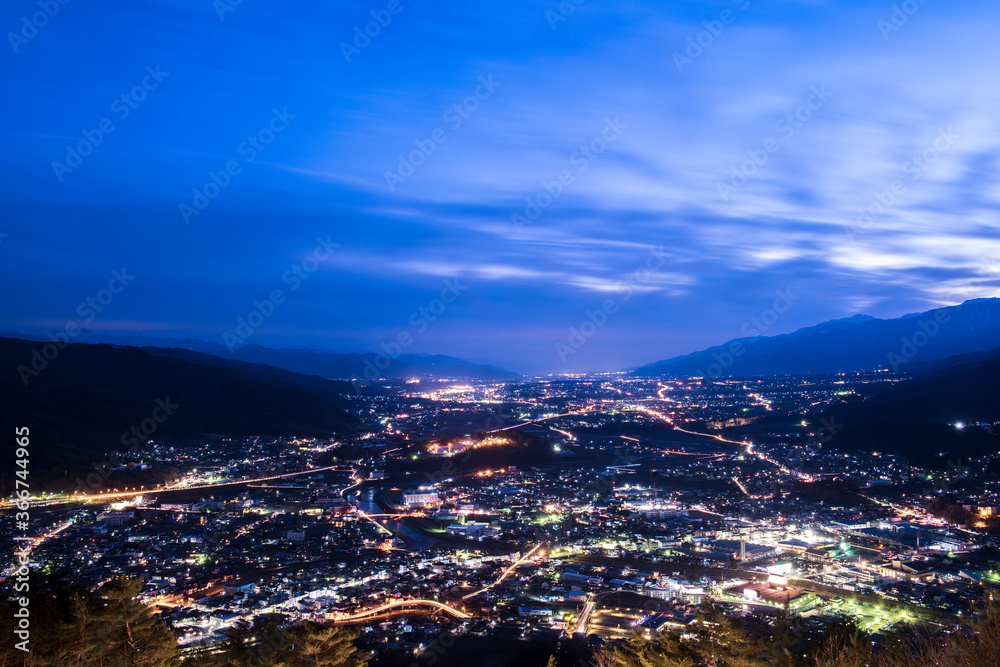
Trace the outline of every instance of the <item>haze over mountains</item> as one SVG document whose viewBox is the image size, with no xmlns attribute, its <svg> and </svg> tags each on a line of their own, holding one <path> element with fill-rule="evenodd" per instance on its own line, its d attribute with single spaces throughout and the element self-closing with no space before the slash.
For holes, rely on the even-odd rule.
<svg viewBox="0 0 1000 667">
<path fill-rule="evenodd" d="M 701 376 L 710 378 L 740 376 L 826 373 L 884 368 L 905 371 L 916 365 L 943 359 L 956 355 L 978 353 L 1000 346 L 1000 298 L 971 300 L 957 306 L 947 307 L 887 320 L 878 319 L 862 315 L 831 321 L 783 335 L 768 337 L 756 335 L 740 338 L 697 352 L 643 366 L 633 371 L 636 376 Z M 751 320 L 743 330 L 753 334 L 760 329 Z"/>
<path fill-rule="evenodd" d="M 38 459 L 42 466 L 72 466 L 128 445 L 122 438 L 131 427 L 148 419 L 160 400 L 181 406 L 156 425 L 155 437 L 186 441 L 213 435 L 327 435 L 359 424 L 348 408 L 359 387 L 332 377 L 365 378 L 370 365 L 380 364 L 379 355 L 308 350 L 274 350 L 251 344 L 227 356 L 222 346 L 195 340 L 154 339 L 165 345 L 138 347 L 118 345 L 73 343 L 63 349 L 40 370 L 32 368 L 33 351 L 43 347 L 44 337 L 31 340 L 0 338 L 0 361 L 9 379 L 0 384 L 0 399 L 11 414 L 18 414 L 44 432 L 49 443 Z M 635 370 L 635 375 L 699 375 L 708 377 L 825 373 L 891 367 L 894 359 L 915 377 L 814 417 L 843 423 L 830 444 L 848 448 L 876 448 L 919 456 L 967 456 L 996 446 L 995 436 L 974 428 L 958 429 L 953 424 L 1000 421 L 1000 299 L 987 299 L 890 320 L 860 316 L 825 323 L 782 336 L 747 338 Z M 374 376 L 477 378 L 487 380 L 517 379 L 517 374 L 443 355 L 402 355 Z M 190 349 L 201 347 L 220 354 Z"/>
<path fill-rule="evenodd" d="M 990 358 L 992 349 L 1000 347 L 1000 298 L 971 300 L 959 305 L 884 320 L 862 315 L 833 320 L 778 336 L 748 335 L 689 354 L 644 365 L 630 372 L 641 377 L 669 376 L 736 377 L 741 376 L 827 373 L 885 368 L 916 373 L 935 369 L 937 362 L 958 355 L 968 355 L 967 361 Z M 183 358 L 177 350 L 195 352 L 230 361 L 264 365 L 306 375 L 317 375 L 323 378 L 369 380 L 380 377 L 439 377 L 491 380 L 515 380 L 519 374 L 492 364 L 475 362 L 443 354 L 389 354 L 314 348 L 271 348 L 251 343 L 232 351 L 221 344 L 194 338 L 173 338 L 138 335 L 107 335 L 84 330 L 74 342 L 140 347 L 156 354 Z M 45 336 L 0 332 L 0 336 L 48 342 Z M 742 329 L 745 333 L 757 334 L 762 324 L 750 319 Z M 187 359 L 197 363 L 196 355 Z"/>
<path fill-rule="evenodd" d="M 139 347 L 145 349 L 177 349 L 194 351 L 224 359 L 267 365 L 298 373 L 333 379 L 371 379 L 381 377 L 444 377 L 491 380 L 518 379 L 518 374 L 492 365 L 477 363 L 442 354 L 400 354 L 393 357 L 383 353 L 357 352 L 308 348 L 270 348 L 251 343 L 231 351 L 224 345 L 195 338 L 166 338 L 137 335 L 106 335 L 85 331 L 76 339 L 80 342 Z M 49 342 L 47 337 L 3 332 L 1 336 Z"/>
</svg>

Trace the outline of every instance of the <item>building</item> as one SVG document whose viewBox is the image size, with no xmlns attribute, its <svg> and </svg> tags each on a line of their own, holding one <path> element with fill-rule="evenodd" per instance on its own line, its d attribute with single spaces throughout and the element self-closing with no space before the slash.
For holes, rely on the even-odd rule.
<svg viewBox="0 0 1000 667">
<path fill-rule="evenodd" d="M 646 519 L 655 519 L 659 520 L 684 516 L 688 516 L 688 510 L 677 507 L 639 507 L 634 510 Z"/>
<path fill-rule="evenodd" d="M 100 522 L 108 526 L 115 527 L 119 527 L 125 525 L 133 520 L 134 516 L 134 512 L 127 512 L 123 513 L 110 513 L 104 514 L 99 517 Z"/>
<path fill-rule="evenodd" d="M 871 566 L 874 572 L 883 577 L 898 579 L 903 579 L 909 581 L 920 581 L 924 582 L 933 580 L 935 577 L 935 573 L 933 569 L 921 563 L 913 561 L 902 561 L 897 559 L 886 563 L 876 563 Z"/>
<path fill-rule="evenodd" d="M 807 611 L 815 607 L 818 600 L 815 594 L 788 586 L 787 580 L 782 577 L 771 575 L 768 582 L 745 584 L 726 589 L 720 599 L 726 602 L 734 603 L 748 609 L 755 608 L 787 609 L 794 615 Z"/>
<path fill-rule="evenodd" d="M 440 498 L 438 492 L 434 491 L 429 491 L 420 490 L 413 492 L 405 492 L 403 496 L 403 504 L 410 508 L 421 508 L 437 506 L 440 502 Z"/>
<path fill-rule="evenodd" d="M 644 619 L 638 626 L 645 639 L 649 640 L 653 640 L 657 638 L 661 632 L 681 628 L 686 628 L 698 619 L 695 615 L 682 612 L 662 612 L 654 614 Z"/>
<path fill-rule="evenodd" d="M 254 582 L 246 582 L 244 583 L 238 583 L 226 584 L 223 589 L 224 593 L 228 595 L 247 594 L 253 594 L 256 590 L 256 586 Z"/>
<path fill-rule="evenodd" d="M 660 599 L 667 600 L 677 597 L 675 588 L 671 587 L 647 586 L 644 591 L 644 594 L 649 597 Z"/>
<path fill-rule="evenodd" d="M 852 574 L 856 574 L 857 582 L 858 585 L 870 587 L 876 587 L 882 585 L 882 576 L 876 572 L 862 569 L 854 571 L 852 569 Z"/>
<path fill-rule="evenodd" d="M 500 532 L 500 528 L 484 523 L 470 523 L 466 524 L 452 524 L 447 527 L 446 534 L 480 540 L 490 538 L 495 538 L 499 536 Z"/>
<path fill-rule="evenodd" d="M 718 540 L 712 544 L 712 551 L 722 557 L 732 556 L 743 560 L 754 561 L 774 556 L 776 552 L 775 548 L 770 546 L 734 540 Z"/>
</svg>

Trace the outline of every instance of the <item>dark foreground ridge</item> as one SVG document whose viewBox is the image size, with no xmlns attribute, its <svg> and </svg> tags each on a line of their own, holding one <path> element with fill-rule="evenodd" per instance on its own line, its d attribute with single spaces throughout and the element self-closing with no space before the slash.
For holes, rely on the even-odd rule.
<svg viewBox="0 0 1000 667">
<path fill-rule="evenodd" d="M 32 364 L 33 355 L 44 347 L 42 343 L 0 337 L 0 364 L 7 379 L 0 384 L 0 399 L 8 413 L 32 425 L 38 447 L 34 450 L 33 475 L 41 479 L 63 476 L 63 471 L 103 458 L 108 451 L 123 451 L 146 438 L 189 440 L 209 434 L 242 435 L 323 435 L 352 426 L 357 421 L 347 411 L 352 385 L 248 364 L 237 370 L 223 360 L 200 359 L 196 362 L 161 356 L 137 348 L 79 344 L 69 344 L 52 359 Z"/>
</svg>

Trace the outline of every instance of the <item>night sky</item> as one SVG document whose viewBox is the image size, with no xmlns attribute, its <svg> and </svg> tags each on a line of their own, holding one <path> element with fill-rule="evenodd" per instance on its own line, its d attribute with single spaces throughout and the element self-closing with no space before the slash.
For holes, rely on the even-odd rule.
<svg viewBox="0 0 1000 667">
<path fill-rule="evenodd" d="M 406 333 L 407 351 L 451 354 L 526 371 L 610 370 L 651 362 L 736 338 L 746 323 L 791 293 L 790 304 L 767 335 L 858 313 L 887 318 L 996 293 L 999 252 L 1000 9 L 995 2 L 840 2 L 819 0 L 646 2 L 613 0 L 442 3 L 423 0 L 277 3 L 258 0 L 86 2 L 8 0 L 0 10 L 3 31 L 2 216 L 0 223 L 0 330 L 47 334 L 74 322 L 95 332 L 202 338 L 219 343 L 260 305 L 259 327 L 239 342 L 372 351 Z"/>
</svg>

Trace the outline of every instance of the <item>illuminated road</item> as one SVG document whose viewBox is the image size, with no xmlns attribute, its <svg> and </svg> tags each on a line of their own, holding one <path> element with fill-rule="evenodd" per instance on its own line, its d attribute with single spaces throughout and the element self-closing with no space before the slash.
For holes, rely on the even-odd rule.
<svg viewBox="0 0 1000 667">
<path fill-rule="evenodd" d="M 593 600 L 586 602 L 585 606 L 577 623 L 570 634 L 581 633 L 585 633 L 586 631 L 588 621 L 591 614 L 594 610 L 596 606 L 596 602 Z"/>
<path fill-rule="evenodd" d="M 301 471 L 257 478 L 197 485 L 177 485 L 160 488 L 135 491 L 115 492 L 96 494 L 76 494 L 63 498 L 48 500 L 43 500 L 33 497 L 29 499 L 29 506 L 36 507 L 82 502 L 106 501 L 143 496 L 175 491 L 192 491 L 250 484 L 288 478 L 306 474 L 311 474 L 333 470 L 340 469 L 339 464 L 320 468 L 313 468 Z M 8 509 L 17 505 L 14 501 L 7 500 L 0 502 L 0 509 Z"/>
<path fill-rule="evenodd" d="M 744 486 L 737 476 L 732 477 L 733 482 L 737 485 L 744 494 L 750 498 L 755 499 L 761 498 L 759 496 L 751 494 L 745 486 Z"/>
<path fill-rule="evenodd" d="M 562 417 L 572 416 L 589 413 L 593 409 L 589 407 L 579 411 L 560 414 L 527 421 L 514 425 L 504 427 L 489 431 L 486 433 L 495 433 L 517 428 L 528 425 Z M 570 433 L 568 437 L 572 437 Z"/>
<path fill-rule="evenodd" d="M 601 598 L 607 595 L 612 595 L 617 592 L 610 592 L 600 593 L 594 596 L 586 603 L 576 624 L 570 633 L 570 635 L 577 633 L 586 633 L 590 617 L 595 610 L 598 602 Z"/>
<path fill-rule="evenodd" d="M 682 428 L 676 425 L 672 419 L 668 416 L 651 408 L 644 406 L 635 406 L 635 409 L 661 419 L 669 424 L 677 431 L 702 437 L 712 438 L 721 442 L 736 445 L 742 447 L 746 446 L 747 442 L 729 440 L 721 436 L 691 431 Z"/>
<path fill-rule="evenodd" d="M 74 524 L 70 521 L 66 521 L 48 533 L 26 540 L 16 539 L 15 545 L 19 554 L 23 553 L 26 558 L 38 547 L 46 541 L 57 536 L 66 529 Z M 17 569 L 17 565 L 13 565 L 8 569 L 11 573 Z M 27 551 L 21 552 L 25 547 L 27 547 Z"/>
<path fill-rule="evenodd" d="M 929 515 L 926 510 L 920 507 L 906 507 L 894 504 L 887 501 L 883 501 L 857 491 L 856 495 L 883 507 L 891 509 L 897 513 L 902 518 L 909 518 L 927 521 L 934 522 L 935 518 Z M 949 526 L 950 528 L 962 530 L 960 526 Z"/>
<path fill-rule="evenodd" d="M 700 436 L 713 438 L 721 442 L 736 445 L 744 449 L 745 453 L 749 456 L 753 456 L 778 468 L 784 473 L 807 482 L 813 481 L 812 477 L 808 474 L 793 470 L 783 464 L 768 457 L 760 451 L 754 451 L 752 443 L 730 440 L 718 435 L 713 435 L 695 432 L 686 430 L 675 425 L 673 421 L 670 417 L 650 408 L 643 406 L 637 406 L 637 409 L 648 414 L 655 416 L 672 425 L 674 429 L 681 432 Z"/>
<path fill-rule="evenodd" d="M 586 603 L 578 621 L 570 633 L 571 636 L 577 633 L 586 633 L 587 625 L 590 616 L 596 607 L 596 597 Z"/>
<path fill-rule="evenodd" d="M 424 606 L 443 611 L 458 618 L 468 618 L 471 616 L 460 610 L 443 603 L 432 600 L 420 599 L 413 600 L 395 600 L 376 607 L 349 615 L 338 615 L 331 618 L 334 622 L 347 622 L 368 619 L 398 608 L 405 608 L 413 606 Z"/>
<path fill-rule="evenodd" d="M 492 583 L 485 587 L 472 593 L 466 595 L 461 598 L 464 600 L 470 598 L 487 591 L 491 588 L 502 582 L 506 578 L 520 565 L 529 559 L 543 544 L 540 543 L 511 565 Z"/>
</svg>

